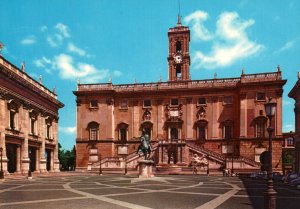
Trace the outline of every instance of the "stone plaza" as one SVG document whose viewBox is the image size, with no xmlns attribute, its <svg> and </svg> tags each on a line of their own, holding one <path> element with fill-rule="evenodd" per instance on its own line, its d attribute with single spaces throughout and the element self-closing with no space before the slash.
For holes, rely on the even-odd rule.
<svg viewBox="0 0 300 209">
<path fill-rule="evenodd" d="M 81 174 L 77 173 L 70 174 L 63 173 L 41 176 L 35 176 L 30 180 L 23 177 L 18 179 L 14 178 L 4 180 L 0 184 L 0 208 L 3 209 L 35 209 L 50 208 L 61 209 L 74 208 L 105 209 L 134 208 L 138 209 L 161 208 L 166 208 L 173 209 L 177 208 L 188 209 L 192 208 L 203 209 L 241 209 L 250 209 L 263 208 L 263 194 L 266 189 L 266 185 L 264 180 L 252 180 L 248 178 L 213 176 L 187 175 L 162 175 L 147 179 L 139 179 L 136 175 L 108 174 L 104 173 L 103 175 L 88 173 Z M 277 198 L 277 208 L 284 208 L 293 209 L 299 208 L 300 202 L 300 191 L 285 184 L 281 183 L 275 183 L 275 188 L 278 193 Z"/>
</svg>

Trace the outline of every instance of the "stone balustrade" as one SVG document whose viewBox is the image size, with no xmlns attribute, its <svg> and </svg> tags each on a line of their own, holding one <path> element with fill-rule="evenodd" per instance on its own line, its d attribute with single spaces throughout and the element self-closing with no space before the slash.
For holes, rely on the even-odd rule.
<svg viewBox="0 0 300 209">
<path fill-rule="evenodd" d="M 19 69 L 5 60 L 4 58 L 0 56 L 0 65 L 2 65 L 7 69 L 16 75 L 24 81 L 29 83 L 35 87 L 49 96 L 55 99 L 57 99 L 57 95 L 42 85 L 38 82 L 33 79 L 28 75 L 24 72 L 23 72 Z"/>
<path fill-rule="evenodd" d="M 174 89 L 190 89 L 197 88 L 197 89 L 201 88 L 224 87 L 234 87 L 242 83 L 242 84 L 249 83 L 267 81 L 272 81 L 281 80 L 281 71 L 278 72 L 267 73 L 253 74 L 243 74 L 241 77 L 237 78 L 212 79 L 202 80 L 190 80 L 182 81 L 182 80 L 171 82 L 158 82 L 146 83 L 124 84 L 112 85 L 112 83 L 90 84 L 78 84 L 78 91 L 112 90 L 118 92 L 143 91 L 152 91 Z"/>
</svg>

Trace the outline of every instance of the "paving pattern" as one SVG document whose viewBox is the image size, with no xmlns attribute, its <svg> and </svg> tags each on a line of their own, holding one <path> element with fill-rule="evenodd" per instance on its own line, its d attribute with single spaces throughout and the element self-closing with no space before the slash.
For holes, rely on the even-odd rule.
<svg viewBox="0 0 300 209">
<path fill-rule="evenodd" d="M 114 175 L 107 175 L 99 176 L 86 175 L 82 176 L 46 177 L 36 177 L 31 180 L 8 180 L 0 183 L 0 208 L 3 209 L 44 209 L 80 209 L 84 208 L 93 209 L 118 209 L 124 208 L 147 209 L 151 208 L 160 209 L 215 209 L 250 209 L 263 208 L 263 196 L 266 186 L 263 180 L 240 179 L 237 177 L 212 177 L 184 175 L 160 176 L 149 179 L 139 179 L 134 176 Z M 277 208 L 287 209 L 299 208 L 300 202 L 300 191 L 278 182 L 276 189 L 278 193 L 277 202 Z"/>
</svg>

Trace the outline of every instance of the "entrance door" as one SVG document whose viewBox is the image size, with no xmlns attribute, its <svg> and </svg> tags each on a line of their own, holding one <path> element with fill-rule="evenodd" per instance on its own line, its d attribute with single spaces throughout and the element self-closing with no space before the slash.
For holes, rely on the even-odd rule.
<svg viewBox="0 0 300 209">
<path fill-rule="evenodd" d="M 171 128 L 171 141 L 179 139 L 178 138 L 178 129 L 176 128 Z"/>
<path fill-rule="evenodd" d="M 36 148 L 34 147 L 29 147 L 29 153 L 30 165 L 30 169 L 32 172 L 36 170 Z"/>
<path fill-rule="evenodd" d="M 46 150 L 46 167 L 47 171 L 50 171 L 51 169 L 51 150 L 47 149 Z"/>
<path fill-rule="evenodd" d="M 6 151 L 8 162 L 7 161 L 8 172 L 10 173 L 14 173 L 16 170 L 16 162 L 17 158 L 16 160 L 17 152 L 17 145 L 11 144 L 6 144 Z"/>
</svg>

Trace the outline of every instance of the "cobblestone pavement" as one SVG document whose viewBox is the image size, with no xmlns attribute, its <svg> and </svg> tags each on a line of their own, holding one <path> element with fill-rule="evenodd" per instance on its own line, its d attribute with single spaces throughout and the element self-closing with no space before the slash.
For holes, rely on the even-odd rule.
<svg viewBox="0 0 300 209">
<path fill-rule="evenodd" d="M 0 209 L 41 209 L 45 208 L 50 209 L 75 209 L 80 208 L 91 209 L 96 208 L 105 209 L 134 208 L 138 209 L 155 208 L 159 209 L 162 208 L 174 209 L 178 208 L 185 209 L 195 208 L 200 209 L 250 209 L 255 208 L 259 209 L 263 208 L 263 196 L 266 186 L 263 180 L 240 179 L 237 177 L 214 177 L 183 175 L 158 176 L 147 180 L 139 179 L 134 176 L 114 175 L 105 175 L 101 176 L 91 175 L 83 175 L 85 176 L 39 177 L 35 177 L 31 180 L 25 179 L 11 180 L 6 180 L 0 184 Z M 288 209 L 299 208 L 300 202 L 300 191 L 278 182 L 275 186 L 278 193 L 277 200 L 277 208 Z"/>
</svg>

